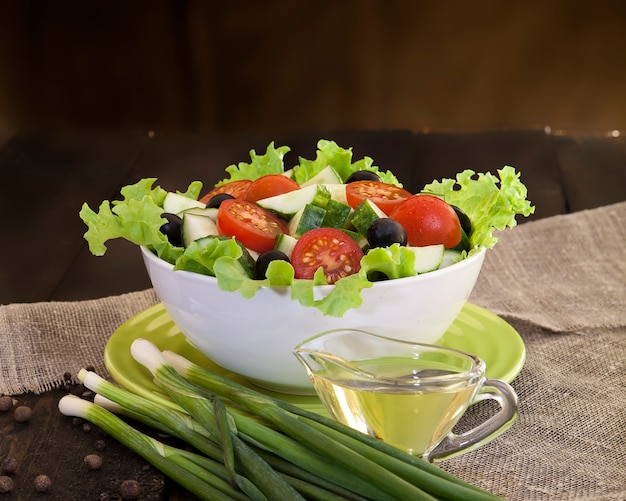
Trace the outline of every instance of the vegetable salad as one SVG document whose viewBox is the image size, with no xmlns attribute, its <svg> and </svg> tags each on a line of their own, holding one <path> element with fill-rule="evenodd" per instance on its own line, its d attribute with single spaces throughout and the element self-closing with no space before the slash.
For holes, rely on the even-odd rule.
<svg viewBox="0 0 626 501">
<path fill-rule="evenodd" d="M 496 175 L 465 170 L 452 179 L 433 181 L 416 194 L 406 191 L 393 173 L 378 168 L 368 156 L 354 161 L 352 151 L 327 140 L 319 140 L 314 160 L 299 158 L 296 166 L 286 167 L 283 159 L 289 148 L 271 143 L 263 155 L 250 151 L 250 161 L 226 167 L 227 177 L 206 192 L 201 181 L 192 181 L 185 191 L 169 192 L 156 184 L 157 178 L 146 178 L 121 189 L 122 200 L 103 201 L 96 212 L 84 203 L 79 215 L 88 228 L 85 238 L 93 255 L 103 255 L 109 239 L 123 238 L 150 250 L 178 270 L 190 271 L 216 277 L 219 287 L 226 291 L 238 291 L 243 297 L 251 298 L 260 287 L 290 286 L 291 297 L 305 306 L 316 307 L 326 315 L 340 316 L 361 304 L 360 292 L 378 280 L 399 279 L 451 265 L 497 243 L 494 231 L 515 227 L 517 214 L 527 216 L 534 212 L 519 174 L 513 167 L 505 166 Z M 333 284 L 333 289 L 323 299 L 314 299 L 314 286 Z"/>
</svg>

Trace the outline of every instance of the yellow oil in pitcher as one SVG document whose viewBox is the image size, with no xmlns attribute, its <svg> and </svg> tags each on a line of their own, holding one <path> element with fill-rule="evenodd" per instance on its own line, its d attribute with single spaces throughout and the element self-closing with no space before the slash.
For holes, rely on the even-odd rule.
<svg viewBox="0 0 626 501">
<path fill-rule="evenodd" d="M 377 374 L 379 378 L 393 380 L 394 384 L 363 378 L 352 379 L 331 374 L 311 374 L 312 381 L 320 398 L 335 419 L 355 429 L 381 439 L 414 455 L 421 455 L 449 433 L 462 415 L 477 389 L 477 384 L 468 385 L 466 381 L 445 381 L 445 376 L 455 372 L 441 367 L 430 365 L 416 368 L 416 359 L 398 357 L 352 362 L 355 367 L 367 373 Z M 432 382 L 425 388 L 420 387 L 420 374 L 430 377 L 444 376 L 433 392 Z"/>
</svg>

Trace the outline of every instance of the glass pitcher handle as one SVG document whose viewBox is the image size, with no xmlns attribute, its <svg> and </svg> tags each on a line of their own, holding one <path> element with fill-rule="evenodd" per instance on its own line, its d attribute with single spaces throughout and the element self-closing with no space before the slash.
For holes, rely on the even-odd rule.
<svg viewBox="0 0 626 501">
<path fill-rule="evenodd" d="M 480 392 L 473 403 L 483 400 L 492 399 L 499 403 L 500 409 L 496 414 L 472 429 L 458 435 L 453 433 L 448 434 L 438 445 L 425 455 L 425 458 L 432 462 L 452 457 L 459 453 L 475 449 L 499 435 L 511 426 L 516 420 L 518 416 L 518 398 L 512 387 L 504 381 L 493 379 L 486 379 Z"/>
</svg>

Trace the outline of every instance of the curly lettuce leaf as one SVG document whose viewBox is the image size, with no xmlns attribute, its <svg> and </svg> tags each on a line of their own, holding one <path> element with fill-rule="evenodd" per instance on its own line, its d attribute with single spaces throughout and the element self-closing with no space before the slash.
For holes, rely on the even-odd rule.
<svg viewBox="0 0 626 501">
<path fill-rule="evenodd" d="M 379 272 L 383 273 L 390 279 L 394 279 L 412 276 L 416 276 L 415 265 L 415 253 L 407 248 L 396 243 L 386 248 L 379 247 L 371 249 L 367 253 L 361 260 L 361 267 L 360 274 L 365 278 L 369 277 L 372 272 Z"/>
<path fill-rule="evenodd" d="M 122 187 L 120 193 L 124 200 L 115 200 L 111 202 L 114 205 L 126 203 L 131 200 L 141 201 L 145 197 L 149 197 L 157 206 L 162 207 L 167 191 L 159 186 L 153 188 L 154 184 L 157 180 L 156 178 L 144 178 L 133 184 Z"/>
<path fill-rule="evenodd" d="M 483 173 L 477 174 L 469 169 L 457 174 L 456 179 L 444 179 L 440 181 L 435 181 L 425 186 L 423 192 L 443 197 L 447 202 L 460 208 L 466 213 L 472 222 L 473 231 L 470 237 L 471 253 L 481 247 L 490 248 L 494 246 L 498 239 L 493 235 L 494 231 L 517 226 L 516 215 L 520 214 L 526 216 L 533 214 L 535 209 L 527 198 L 527 189 L 520 179 L 520 175 L 512 166 L 506 166 L 497 171 L 499 178 L 490 173 Z"/>
<path fill-rule="evenodd" d="M 177 195 L 178 194 L 197 201 L 202 191 L 203 185 L 202 181 L 192 181 L 185 192 L 176 191 Z"/>
<path fill-rule="evenodd" d="M 167 192 L 158 186 L 153 188 L 156 178 L 146 178 L 132 185 L 127 186 L 121 189 L 122 200 L 108 201 L 102 201 L 97 213 L 85 203 L 80 210 L 79 215 L 88 228 L 83 238 L 88 242 L 90 251 L 97 256 L 103 255 L 106 251 L 106 241 L 114 239 L 123 238 L 137 245 L 146 247 L 155 251 L 159 257 L 173 264 L 182 252 L 182 248 L 178 248 L 172 245 L 159 228 L 167 221 L 162 216 L 163 211 L 162 204 Z M 193 182 L 188 192 L 193 192 L 197 190 L 197 186 Z"/>
<path fill-rule="evenodd" d="M 315 176 L 325 168 L 331 166 L 344 181 L 353 173 L 360 170 L 369 170 L 376 173 L 381 177 L 382 181 L 394 185 L 401 186 L 401 184 L 395 176 L 390 171 L 382 172 L 378 167 L 374 166 L 372 158 L 366 157 L 353 163 L 352 160 L 352 148 L 346 149 L 339 146 L 334 141 L 324 140 L 319 140 L 317 146 L 317 151 L 315 160 L 308 160 L 301 157 L 298 165 L 294 167 L 293 178 L 300 184 L 304 183 Z"/>
<path fill-rule="evenodd" d="M 255 180 L 263 175 L 276 174 L 283 174 L 285 170 L 284 167 L 284 155 L 291 150 L 286 146 L 275 148 L 273 141 L 268 146 L 264 155 L 257 155 L 255 150 L 250 150 L 249 154 L 251 159 L 250 163 L 242 162 L 228 166 L 225 170 L 230 174 L 230 177 L 224 179 L 215 185 L 218 186 L 232 181 L 243 180 Z"/>
<path fill-rule="evenodd" d="M 240 260 L 244 252 L 241 245 L 233 238 L 206 237 L 192 242 L 184 251 L 175 262 L 174 270 L 182 270 L 194 272 L 211 276 L 215 276 L 215 262 L 221 257 L 229 257 L 236 260 Z M 250 274 L 249 269 L 241 265 L 245 273 Z"/>
</svg>

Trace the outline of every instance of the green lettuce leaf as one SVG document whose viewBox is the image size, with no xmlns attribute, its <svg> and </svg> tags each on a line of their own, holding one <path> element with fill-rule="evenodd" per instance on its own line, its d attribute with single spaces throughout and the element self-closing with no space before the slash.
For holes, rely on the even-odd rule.
<svg viewBox="0 0 626 501">
<path fill-rule="evenodd" d="M 229 257 L 235 260 L 239 260 L 243 256 L 243 251 L 240 244 L 233 238 L 206 237 L 192 242 L 177 259 L 175 263 L 174 270 L 181 270 L 190 271 L 211 276 L 215 276 L 215 262 L 221 257 Z M 248 274 L 243 266 L 244 273 Z"/>
<path fill-rule="evenodd" d="M 373 272 L 382 272 L 390 279 L 402 278 L 416 275 L 415 266 L 415 254 L 410 250 L 405 247 L 398 244 L 394 244 L 386 248 L 374 248 L 368 251 L 366 255 L 361 260 L 361 267 L 360 274 L 365 278 L 369 276 Z"/>
<path fill-rule="evenodd" d="M 243 180 L 255 180 L 263 175 L 276 174 L 283 174 L 285 170 L 284 167 L 284 155 L 291 149 L 285 145 L 275 149 L 273 141 L 268 146 L 264 155 L 257 155 L 254 149 L 249 152 L 251 160 L 250 163 L 241 162 L 236 165 L 235 164 L 228 166 L 225 170 L 231 175 L 216 184 L 216 186 L 232 181 Z"/>
<path fill-rule="evenodd" d="M 498 239 L 493 235 L 494 231 L 517 226 L 516 216 L 520 214 L 526 216 L 533 214 L 535 209 L 527 198 L 527 189 L 520 179 L 520 175 L 512 166 L 506 166 L 497 171 L 500 178 L 489 173 L 483 173 L 477 174 L 473 171 L 468 169 L 458 174 L 455 179 L 444 179 L 440 181 L 435 181 L 425 186 L 423 192 L 441 196 L 447 202 L 460 208 L 468 215 L 473 225 L 473 231 L 470 236 L 471 254 L 475 252 L 481 247 L 490 248 L 494 246 Z"/>
<path fill-rule="evenodd" d="M 203 185 L 202 181 L 193 181 L 188 187 L 186 191 L 184 192 L 177 191 L 176 193 L 186 197 L 197 201 L 202 191 Z"/>
<path fill-rule="evenodd" d="M 319 140 L 317 146 L 317 151 L 315 160 L 308 160 L 301 157 L 298 165 L 294 167 L 293 177 L 300 185 L 312 178 L 328 166 L 331 166 L 344 181 L 353 173 L 360 170 L 369 170 L 378 174 L 384 182 L 398 186 L 402 186 L 396 177 L 389 171 L 383 172 L 377 167 L 373 165 L 373 160 L 367 156 L 356 162 L 352 163 L 352 148 L 345 149 L 337 145 L 334 141 L 324 140 Z"/>
<path fill-rule="evenodd" d="M 84 236 L 92 253 L 97 256 L 103 255 L 106 251 L 106 241 L 114 239 L 123 238 L 137 245 L 146 247 L 155 251 L 159 257 L 173 264 L 177 258 L 182 252 L 182 248 L 177 248 L 170 243 L 165 235 L 159 229 L 167 221 L 162 216 L 163 211 L 162 204 L 167 192 L 159 187 L 151 188 L 157 179 L 147 177 L 132 185 L 127 186 L 121 189 L 122 200 L 108 201 L 102 201 L 97 213 L 85 203 L 80 210 L 79 215 L 88 228 Z"/>
<path fill-rule="evenodd" d="M 144 178 L 134 184 L 125 186 L 119 190 L 124 200 L 116 200 L 112 202 L 115 205 L 125 203 L 131 200 L 141 201 L 145 196 L 151 198 L 155 205 L 162 207 L 167 191 L 159 186 L 153 187 L 154 183 L 158 180 L 155 178 Z"/>
</svg>

